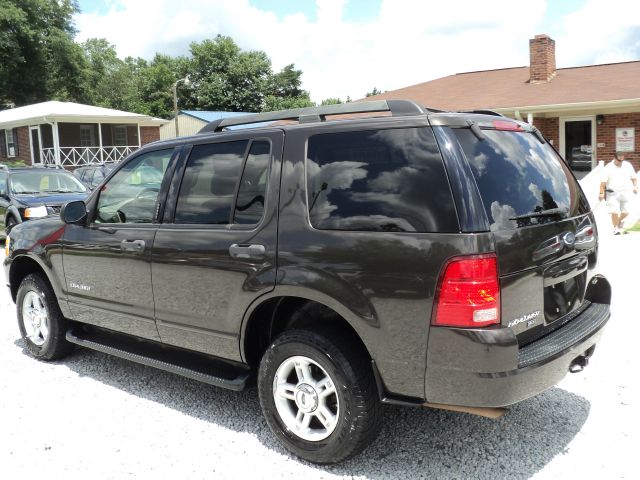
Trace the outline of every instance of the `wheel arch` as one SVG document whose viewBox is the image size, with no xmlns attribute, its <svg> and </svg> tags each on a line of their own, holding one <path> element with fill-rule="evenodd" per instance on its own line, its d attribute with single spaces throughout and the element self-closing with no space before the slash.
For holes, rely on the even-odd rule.
<svg viewBox="0 0 640 480">
<path fill-rule="evenodd" d="M 15 303 L 17 297 L 17 293 L 20 285 L 24 278 L 30 274 L 35 273 L 41 273 L 55 291 L 55 286 L 46 268 L 34 257 L 26 255 L 22 255 L 12 259 L 9 275 L 10 288 L 12 299 Z"/>
<path fill-rule="evenodd" d="M 316 331 L 320 327 L 330 327 L 352 337 L 362 349 L 369 359 L 373 358 L 362 331 L 367 322 L 359 318 L 353 318 L 355 315 L 343 306 L 296 289 L 276 290 L 268 295 L 263 296 L 253 303 L 246 313 L 243 319 L 240 339 L 241 359 L 253 367 L 258 365 L 263 354 L 272 340 L 280 333 L 291 328 L 305 328 Z M 307 315 L 306 320 L 298 313 L 303 310 Z"/>
</svg>

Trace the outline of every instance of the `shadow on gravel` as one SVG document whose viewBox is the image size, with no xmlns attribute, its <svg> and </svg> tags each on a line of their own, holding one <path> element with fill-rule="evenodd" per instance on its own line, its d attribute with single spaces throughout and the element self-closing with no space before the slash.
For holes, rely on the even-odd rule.
<svg viewBox="0 0 640 480">
<path fill-rule="evenodd" d="M 526 479 L 539 471 L 557 455 L 565 453 L 568 444 L 580 430 L 588 417 L 590 405 L 587 400 L 559 388 L 553 388 L 545 393 L 516 405 L 503 418 L 492 420 L 465 414 L 429 409 L 386 406 L 383 431 L 374 444 L 356 458 L 336 466 L 319 466 L 302 462 L 315 469 L 336 475 L 359 476 L 375 479 L 420 478 L 437 478 Z M 74 355 L 58 363 L 82 376 L 86 376 L 136 396 L 156 402 L 185 414 L 228 429 L 255 435 L 263 445 L 284 455 L 290 456 L 275 440 L 262 417 L 256 389 L 234 392 L 206 385 L 148 367 L 93 351 L 80 349 Z M 15 344 L 24 348 L 23 342 L 19 339 Z"/>
</svg>

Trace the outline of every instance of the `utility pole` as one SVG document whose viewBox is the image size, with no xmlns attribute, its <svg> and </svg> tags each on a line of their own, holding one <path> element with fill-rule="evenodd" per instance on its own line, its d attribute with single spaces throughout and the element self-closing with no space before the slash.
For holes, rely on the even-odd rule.
<svg viewBox="0 0 640 480">
<path fill-rule="evenodd" d="M 186 85 L 189 85 L 189 77 L 187 77 L 180 79 L 173 83 L 172 87 L 173 99 L 173 109 L 174 113 L 175 131 L 176 137 L 180 136 L 179 135 L 178 114 L 178 106 L 177 87 L 180 82 L 182 82 Z"/>
</svg>

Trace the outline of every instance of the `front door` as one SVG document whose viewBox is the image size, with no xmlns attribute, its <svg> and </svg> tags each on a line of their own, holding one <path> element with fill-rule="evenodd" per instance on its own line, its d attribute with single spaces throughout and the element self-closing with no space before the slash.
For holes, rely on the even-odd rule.
<svg viewBox="0 0 640 480">
<path fill-rule="evenodd" d="M 32 165 L 42 163 L 41 156 L 41 139 L 40 130 L 38 126 L 29 127 L 30 135 L 31 157 Z"/>
<path fill-rule="evenodd" d="M 155 325 L 153 294 L 151 282 L 151 253 L 158 225 L 157 214 L 163 196 L 161 192 L 164 176 L 170 162 L 176 159 L 173 148 L 142 154 L 128 161 L 100 190 L 89 204 L 89 218 L 86 225 L 67 225 L 64 236 L 63 258 L 69 306 L 73 319 L 141 337 L 159 340 Z"/>
<path fill-rule="evenodd" d="M 276 273 L 277 211 L 280 163 L 283 140 L 281 131 L 269 131 L 258 139 L 250 140 L 238 133 L 226 135 L 219 141 L 194 145 L 175 177 L 171 188 L 176 197 L 168 201 L 163 224 L 159 227 L 153 247 L 152 279 L 156 308 L 157 327 L 162 340 L 166 343 L 240 361 L 239 336 L 243 315 L 253 300 L 275 288 Z"/>
<path fill-rule="evenodd" d="M 594 160 L 593 155 L 594 149 L 593 140 L 593 121 L 590 119 L 582 119 L 568 120 L 561 121 L 562 135 L 564 141 L 562 147 L 562 153 L 567 163 L 577 176 L 582 176 L 590 171 L 593 167 Z"/>
</svg>

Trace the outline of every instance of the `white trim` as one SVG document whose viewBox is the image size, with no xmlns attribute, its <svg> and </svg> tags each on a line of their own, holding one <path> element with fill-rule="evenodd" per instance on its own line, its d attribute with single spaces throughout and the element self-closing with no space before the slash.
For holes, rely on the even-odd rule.
<svg viewBox="0 0 640 480">
<path fill-rule="evenodd" d="M 40 125 L 35 126 L 31 126 L 28 128 L 29 134 L 29 143 L 30 147 L 31 161 L 32 165 L 38 164 L 42 163 L 42 138 L 41 134 Z M 40 157 L 36 160 L 34 154 L 34 150 L 32 132 L 33 130 L 37 130 L 38 134 L 38 138 Z"/>
<path fill-rule="evenodd" d="M 103 147 L 102 128 L 102 124 L 100 123 L 98 123 L 98 134 L 99 138 L 100 156 L 101 162 L 104 162 L 103 153 Z"/>
<path fill-rule="evenodd" d="M 593 116 L 559 117 L 559 152 L 564 159 L 566 153 L 565 144 L 566 140 L 565 135 L 565 130 L 566 122 L 579 121 L 591 121 L 591 130 L 592 162 L 592 170 L 597 164 L 597 138 L 596 117 L 594 114 Z"/>
</svg>

